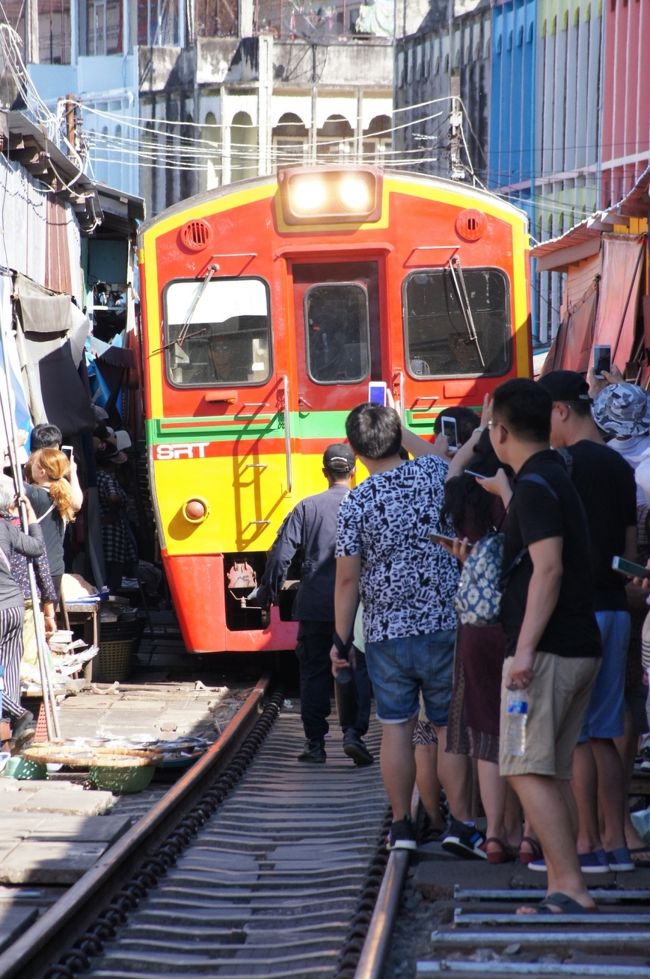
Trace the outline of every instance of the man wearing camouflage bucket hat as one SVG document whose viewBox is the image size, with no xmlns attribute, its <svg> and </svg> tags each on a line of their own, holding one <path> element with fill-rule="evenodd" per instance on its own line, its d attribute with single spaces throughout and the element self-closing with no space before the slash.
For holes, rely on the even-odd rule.
<svg viewBox="0 0 650 979">
<path fill-rule="evenodd" d="M 608 438 L 608 446 L 621 454 L 635 470 L 641 459 L 650 449 L 650 397 L 640 386 L 626 382 L 608 384 L 598 395 L 593 404 L 592 413 L 595 422 Z M 637 505 L 645 505 L 646 499 L 643 490 L 637 485 Z"/>
</svg>

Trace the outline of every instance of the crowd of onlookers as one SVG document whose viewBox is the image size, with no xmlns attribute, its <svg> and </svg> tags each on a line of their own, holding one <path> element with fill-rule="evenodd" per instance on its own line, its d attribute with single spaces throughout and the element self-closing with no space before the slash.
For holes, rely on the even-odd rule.
<svg viewBox="0 0 650 979">
<path fill-rule="evenodd" d="M 276 600 L 292 557 L 301 546 L 305 557 L 295 617 L 300 620 L 298 652 L 306 743 L 300 762 L 325 763 L 329 705 L 325 653 L 329 646 L 346 753 L 359 766 L 374 762 L 364 740 L 370 684 L 382 728 L 381 771 L 393 813 L 388 846 L 414 850 L 418 844 L 410 807 L 416 777 L 432 833 L 450 853 L 495 864 L 517 860 L 549 876 L 545 901 L 521 913 L 582 913 L 595 908 L 583 876 L 650 865 L 650 849 L 637 835 L 628 812 L 628 789 L 640 735 L 648 731 L 642 648 L 650 666 L 650 624 L 644 629 L 647 582 L 625 576 L 611 566 L 616 555 L 645 563 L 649 556 L 650 468 L 650 396 L 615 371 L 600 378 L 560 370 L 534 381 L 518 379 L 499 385 L 481 415 L 460 406 L 440 413 L 454 418 L 459 445 L 453 449 L 441 433 L 432 444 L 407 431 L 394 408 L 367 403 L 353 409 L 346 421 L 347 442 L 329 446 L 322 463 L 329 489 L 300 503 L 282 526 L 257 595 L 262 605 Z M 474 543 L 492 534 L 499 536 L 500 617 L 489 624 L 459 623 L 455 607 L 460 574 Z M 476 773 L 485 828 L 478 827 L 470 790 Z M 351 489 L 358 459 L 370 475 Z M 359 718 L 349 706 L 357 686 L 361 690 Z"/>
<path fill-rule="evenodd" d="M 29 456 L 23 456 L 19 478 L 6 457 L 4 471 L 0 478 L 0 664 L 3 668 L 3 714 L 8 715 L 12 726 L 12 750 L 19 751 L 35 734 L 35 717 L 21 703 L 21 660 L 36 661 L 39 630 L 35 628 L 34 615 L 42 615 L 44 639 L 48 640 L 56 631 L 65 571 L 75 570 L 74 524 L 85 500 L 73 447 L 62 445 L 63 435 L 55 424 L 38 424 L 29 433 Z M 96 583 L 115 590 L 138 588 L 138 555 L 128 478 L 120 478 L 128 455 L 122 450 L 131 446 L 127 433 L 107 426 L 108 416 L 103 409 L 97 408 L 97 423 L 92 438 L 92 461 L 99 513 L 104 581 Z M 33 607 L 34 599 L 28 567 L 29 558 L 33 560 L 37 610 Z M 21 483 L 24 487 L 24 494 L 17 493 Z M 41 646 L 41 655 L 48 654 Z"/>
</svg>

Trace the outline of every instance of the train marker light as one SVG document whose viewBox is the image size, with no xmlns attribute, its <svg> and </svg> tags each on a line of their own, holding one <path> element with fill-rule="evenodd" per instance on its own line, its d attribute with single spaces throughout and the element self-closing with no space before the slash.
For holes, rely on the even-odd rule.
<svg viewBox="0 0 650 979">
<path fill-rule="evenodd" d="M 379 220 L 381 213 L 382 179 L 378 168 L 358 166 L 354 167 L 321 166 L 288 168 L 277 171 L 280 199 L 284 220 L 289 225 L 313 223 L 359 223 Z"/>
<path fill-rule="evenodd" d="M 203 522 L 207 517 L 209 512 L 209 508 L 206 500 L 202 498 L 191 498 L 185 502 L 182 508 L 183 515 L 188 522 L 196 524 Z"/>
</svg>

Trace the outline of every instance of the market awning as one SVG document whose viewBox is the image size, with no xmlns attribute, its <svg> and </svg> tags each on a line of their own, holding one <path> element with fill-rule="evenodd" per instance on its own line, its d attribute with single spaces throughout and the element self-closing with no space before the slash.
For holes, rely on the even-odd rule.
<svg viewBox="0 0 650 979">
<path fill-rule="evenodd" d="M 636 181 L 631 191 L 617 203 L 606 209 L 595 213 L 560 236 L 544 242 L 531 249 L 531 256 L 538 260 L 538 271 L 561 271 L 599 252 L 601 235 L 605 232 L 612 232 L 615 225 L 626 225 L 630 217 L 647 218 L 650 213 L 650 164 Z"/>
</svg>

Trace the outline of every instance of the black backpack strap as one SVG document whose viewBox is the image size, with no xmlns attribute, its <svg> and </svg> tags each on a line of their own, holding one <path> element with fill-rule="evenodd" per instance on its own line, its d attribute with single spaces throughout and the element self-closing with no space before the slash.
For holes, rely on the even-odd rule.
<svg viewBox="0 0 650 979">
<path fill-rule="evenodd" d="M 556 492 L 547 480 L 542 476 L 536 473 L 532 473 L 522 476 L 520 482 L 527 481 L 535 483 L 542 486 L 547 489 L 554 499 L 559 500 L 558 494 Z"/>
<path fill-rule="evenodd" d="M 567 472 L 570 477 L 572 476 L 573 466 L 573 457 L 571 453 L 567 447 L 561 447 L 554 450 L 560 455 L 565 464 Z"/>
</svg>

